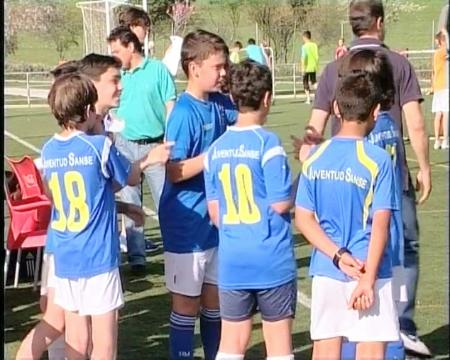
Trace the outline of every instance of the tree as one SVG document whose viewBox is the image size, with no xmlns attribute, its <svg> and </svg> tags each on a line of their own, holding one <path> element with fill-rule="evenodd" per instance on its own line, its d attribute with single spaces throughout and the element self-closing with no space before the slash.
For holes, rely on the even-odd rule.
<svg viewBox="0 0 450 360">
<path fill-rule="evenodd" d="M 226 11 L 230 20 L 232 27 L 232 33 L 231 38 L 232 40 L 236 40 L 237 30 L 239 26 L 240 21 L 241 9 L 241 2 L 238 0 L 224 0 L 223 2 L 222 0 L 222 5 Z"/>
</svg>

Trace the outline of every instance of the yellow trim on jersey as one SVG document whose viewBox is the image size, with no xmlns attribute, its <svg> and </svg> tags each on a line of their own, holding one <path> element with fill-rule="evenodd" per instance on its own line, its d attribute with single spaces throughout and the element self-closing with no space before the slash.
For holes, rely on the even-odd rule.
<svg viewBox="0 0 450 360">
<path fill-rule="evenodd" d="M 303 164 L 302 169 L 302 173 L 308 178 L 307 171 L 309 167 L 324 151 L 328 146 L 330 144 L 331 140 L 329 139 L 320 145 L 316 152 L 306 159 Z"/>
<path fill-rule="evenodd" d="M 378 165 L 365 153 L 363 141 L 360 140 L 356 142 L 356 149 L 358 161 L 365 167 L 370 171 L 371 177 L 370 187 L 364 202 L 363 215 L 363 229 L 366 229 L 367 221 L 369 213 L 369 208 L 373 201 L 374 187 L 375 180 L 378 173 Z"/>
</svg>

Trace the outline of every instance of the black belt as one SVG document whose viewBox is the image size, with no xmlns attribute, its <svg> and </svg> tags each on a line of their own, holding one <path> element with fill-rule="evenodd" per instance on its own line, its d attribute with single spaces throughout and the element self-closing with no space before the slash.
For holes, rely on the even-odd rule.
<svg viewBox="0 0 450 360">
<path fill-rule="evenodd" d="M 164 135 L 161 135 L 161 136 L 154 138 L 148 138 L 129 140 L 130 141 L 136 143 L 140 145 L 145 145 L 155 143 L 160 143 L 163 141 L 164 137 Z"/>
</svg>

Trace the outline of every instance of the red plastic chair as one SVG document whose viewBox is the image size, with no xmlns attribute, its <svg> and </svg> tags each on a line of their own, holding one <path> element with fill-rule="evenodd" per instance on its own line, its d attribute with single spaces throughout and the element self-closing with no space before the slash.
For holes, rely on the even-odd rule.
<svg viewBox="0 0 450 360">
<path fill-rule="evenodd" d="M 7 273 L 9 264 L 10 254 L 12 250 L 18 250 L 15 272 L 14 287 L 17 287 L 22 249 L 31 248 L 38 248 L 34 276 L 34 288 L 36 289 L 38 278 L 40 262 L 42 254 L 42 248 L 45 244 L 51 213 L 51 202 L 45 193 L 42 180 L 39 171 L 30 157 L 26 156 L 19 160 L 13 160 L 5 157 L 18 183 L 16 191 L 5 181 L 4 186 L 6 201 L 10 216 L 10 220 L 6 245 L 6 255 L 4 269 L 4 285 L 6 285 Z"/>
</svg>

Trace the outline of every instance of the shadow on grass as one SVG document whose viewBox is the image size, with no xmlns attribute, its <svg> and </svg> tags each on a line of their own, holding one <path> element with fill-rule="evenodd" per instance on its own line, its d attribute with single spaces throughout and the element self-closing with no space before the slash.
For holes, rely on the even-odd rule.
<svg viewBox="0 0 450 360">
<path fill-rule="evenodd" d="M 443 355 L 449 355 L 449 326 L 448 324 L 438 328 L 427 334 L 421 336 L 421 340 L 429 347 L 431 351 L 434 356 Z"/>
</svg>

